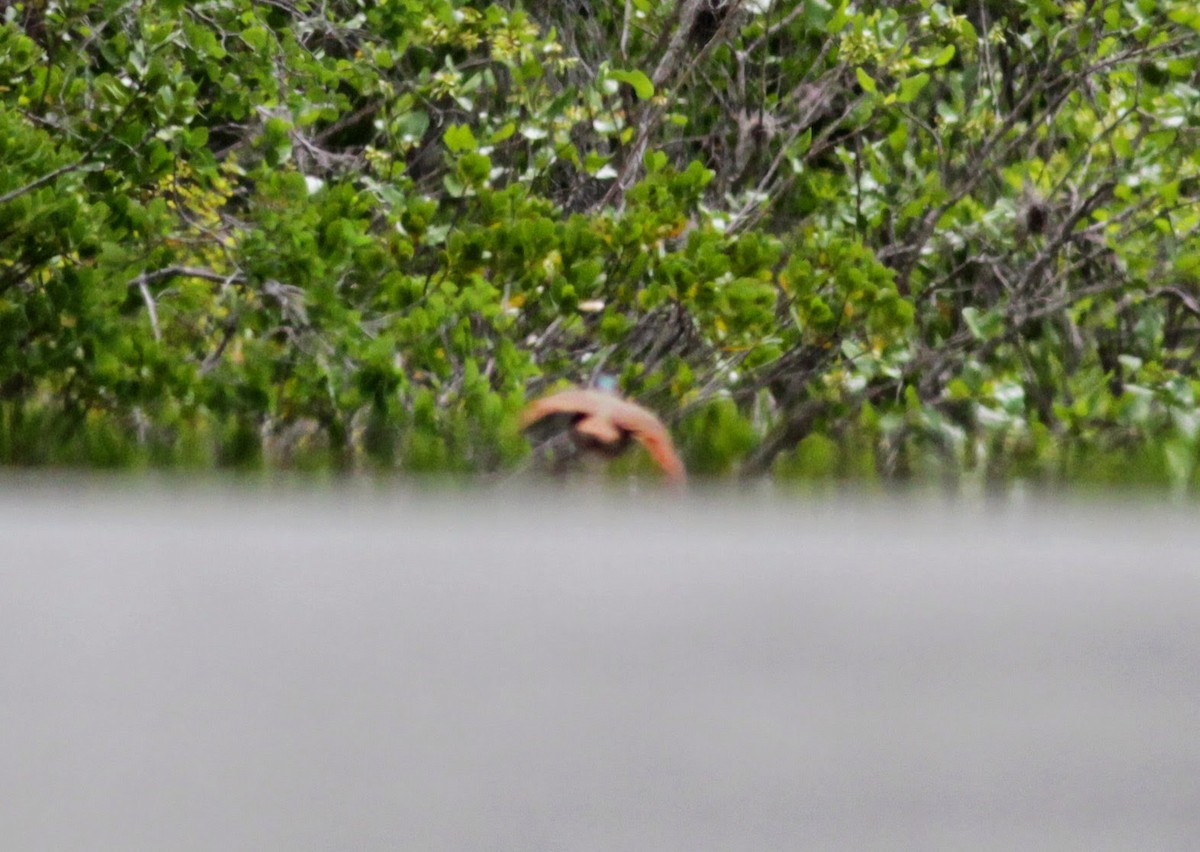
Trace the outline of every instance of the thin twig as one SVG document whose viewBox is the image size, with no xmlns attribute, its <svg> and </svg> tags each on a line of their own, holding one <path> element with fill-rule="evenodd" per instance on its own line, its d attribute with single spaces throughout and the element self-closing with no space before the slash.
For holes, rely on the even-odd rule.
<svg viewBox="0 0 1200 852">
<path fill-rule="evenodd" d="M 239 317 L 238 313 L 234 312 L 228 316 L 223 325 L 224 333 L 216 349 L 204 360 L 199 369 L 200 375 L 206 375 L 216 367 L 237 329 Z"/>
<path fill-rule="evenodd" d="M 58 168 L 36 179 L 30 183 L 4 194 L 0 196 L 0 204 L 6 203 L 41 187 L 63 174 L 77 170 L 83 166 L 85 158 L 82 157 L 74 162 Z"/>
</svg>

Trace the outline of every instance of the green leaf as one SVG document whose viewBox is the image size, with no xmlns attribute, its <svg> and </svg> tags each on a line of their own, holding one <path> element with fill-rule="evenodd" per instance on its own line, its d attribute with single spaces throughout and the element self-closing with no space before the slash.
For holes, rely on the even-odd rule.
<svg viewBox="0 0 1200 852">
<path fill-rule="evenodd" d="M 490 144 L 496 144 L 506 140 L 512 136 L 516 130 L 516 123 L 510 121 L 491 134 L 488 140 Z"/>
<path fill-rule="evenodd" d="M 614 79 L 628 84 L 633 88 L 636 95 L 639 99 L 644 100 L 651 98 L 654 94 L 654 86 L 648 77 L 640 70 L 625 71 L 619 70 L 609 71 L 609 76 Z"/>
<path fill-rule="evenodd" d="M 901 82 L 897 99 L 899 103 L 911 103 L 930 81 L 930 75 L 926 73 L 920 73 L 906 79 Z"/>
<path fill-rule="evenodd" d="M 849 0 L 843 0 L 833 12 L 828 21 L 825 23 L 823 28 L 826 33 L 832 35 L 842 30 L 849 19 L 848 11 Z M 818 3 L 808 2 L 805 7 L 813 8 L 818 7 Z"/>
<path fill-rule="evenodd" d="M 251 49 L 258 52 L 262 52 L 267 48 L 269 36 L 267 31 L 263 28 L 258 26 L 252 26 L 242 31 L 241 35 L 243 39 Z"/>
<path fill-rule="evenodd" d="M 455 124 L 448 127 L 444 134 L 444 141 L 448 150 L 453 153 L 459 153 L 465 151 L 473 151 L 478 147 L 478 143 L 469 126 Z"/>
<path fill-rule="evenodd" d="M 938 54 L 934 59 L 932 63 L 934 67 L 941 67 L 946 65 L 952 60 L 956 53 L 956 49 L 954 45 L 946 45 Z"/>
<path fill-rule="evenodd" d="M 1170 11 L 1167 16 L 1171 21 L 1187 26 L 1200 33 L 1200 11 L 1197 11 L 1191 4 L 1187 4 L 1179 8 Z"/>
<path fill-rule="evenodd" d="M 669 161 L 667 155 L 661 151 L 647 151 L 643 157 L 643 164 L 648 172 L 652 174 L 663 170 L 667 165 Z"/>
<path fill-rule="evenodd" d="M 1004 329 L 1004 322 L 1003 317 L 999 311 L 981 311 L 974 307 L 967 307 L 962 309 L 962 315 L 973 337 L 982 342 L 992 339 L 1003 333 Z"/>
<path fill-rule="evenodd" d="M 877 88 L 874 79 L 869 76 L 861 67 L 856 67 L 855 73 L 859 83 L 863 90 L 873 94 L 877 92 Z"/>
<path fill-rule="evenodd" d="M 426 131 L 430 122 L 428 113 L 418 110 L 403 115 L 396 120 L 395 127 L 402 138 L 413 140 L 420 139 Z"/>
</svg>

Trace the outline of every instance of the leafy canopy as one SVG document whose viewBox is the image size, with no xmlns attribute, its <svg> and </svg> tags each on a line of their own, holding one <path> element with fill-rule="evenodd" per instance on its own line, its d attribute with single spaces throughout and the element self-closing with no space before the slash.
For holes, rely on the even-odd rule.
<svg viewBox="0 0 1200 852">
<path fill-rule="evenodd" d="M 694 471 L 812 481 L 958 477 L 1194 486 L 1200 454 L 1195 351 L 1200 342 L 1200 50 L 1200 16 L 1191 2 L 854 2 L 783 0 L 477 3 L 433 0 L 147 3 L 30 1 L 5 7 L 0 46 L 0 460 L 18 464 L 287 466 L 483 473 L 515 467 L 528 452 L 514 415 L 530 392 L 615 373 L 623 390 L 667 416 Z"/>
</svg>

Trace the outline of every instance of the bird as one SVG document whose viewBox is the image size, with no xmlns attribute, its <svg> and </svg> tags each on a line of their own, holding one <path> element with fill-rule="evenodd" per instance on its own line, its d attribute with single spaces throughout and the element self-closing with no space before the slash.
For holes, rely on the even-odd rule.
<svg viewBox="0 0 1200 852">
<path fill-rule="evenodd" d="M 635 439 L 645 448 L 670 482 L 679 486 L 686 482 L 685 468 L 675 449 L 669 433 L 657 416 L 647 409 L 608 391 L 575 386 L 540 398 L 528 404 L 521 415 L 521 429 L 525 430 L 550 418 L 563 418 L 568 421 L 570 438 L 580 450 L 613 458 L 624 452 Z"/>
</svg>

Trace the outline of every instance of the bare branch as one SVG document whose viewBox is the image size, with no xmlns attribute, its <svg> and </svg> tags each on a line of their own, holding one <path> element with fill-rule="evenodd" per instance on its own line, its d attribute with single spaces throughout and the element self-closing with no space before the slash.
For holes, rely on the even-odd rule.
<svg viewBox="0 0 1200 852">
<path fill-rule="evenodd" d="M 161 341 L 161 334 L 159 328 L 158 320 L 155 302 L 145 282 L 143 281 L 138 281 L 138 287 L 145 303 L 154 339 L 157 342 Z"/>
<path fill-rule="evenodd" d="M 84 163 L 84 157 L 70 164 L 65 165 L 46 174 L 23 186 L 10 191 L 0 196 L 0 204 L 6 203 L 41 187 L 47 184 L 62 175 L 82 168 Z"/>
<path fill-rule="evenodd" d="M 817 420 L 829 410 L 830 402 L 818 399 L 811 399 L 802 403 L 786 415 L 784 419 L 747 459 L 742 468 L 742 478 L 753 478 L 766 474 L 777 456 L 782 452 L 794 446 L 811 432 Z"/>
<path fill-rule="evenodd" d="M 129 282 L 129 286 L 136 286 L 141 287 L 154 283 L 178 277 L 190 277 L 225 284 L 246 282 L 245 276 L 239 273 L 222 273 L 204 268 L 179 265 L 142 273 Z"/>
</svg>

